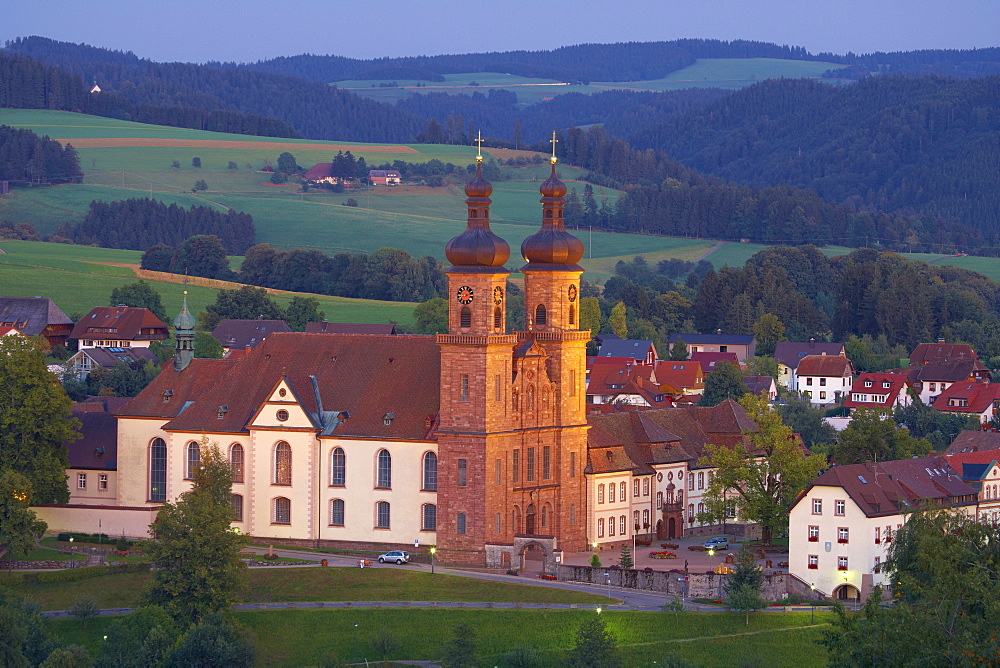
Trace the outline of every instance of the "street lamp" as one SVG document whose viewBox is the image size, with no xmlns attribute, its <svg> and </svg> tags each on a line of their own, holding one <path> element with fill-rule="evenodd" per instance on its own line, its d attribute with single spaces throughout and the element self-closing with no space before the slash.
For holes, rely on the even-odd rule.
<svg viewBox="0 0 1000 668">
<path fill-rule="evenodd" d="M 596 610 L 597 614 L 600 615 L 602 611 L 602 609 L 601 607 L 597 607 Z"/>
<path fill-rule="evenodd" d="M 811 618 L 811 622 L 814 623 L 815 619 L 815 597 L 814 593 L 816 587 L 814 583 L 810 583 L 810 589 L 813 594 L 812 599 Z"/>
<path fill-rule="evenodd" d="M 431 561 L 431 573 L 434 574 L 435 562 L 436 547 L 431 547 L 430 549 Z"/>
</svg>

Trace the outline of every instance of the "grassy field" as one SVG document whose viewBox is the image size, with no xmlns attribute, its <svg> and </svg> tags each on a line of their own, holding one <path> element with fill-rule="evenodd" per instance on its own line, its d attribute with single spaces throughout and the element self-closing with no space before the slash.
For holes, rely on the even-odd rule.
<svg viewBox="0 0 1000 668">
<path fill-rule="evenodd" d="M 43 296 L 51 298 L 66 313 L 85 313 L 95 306 L 108 305 L 112 289 L 137 280 L 134 271 L 128 267 L 112 266 L 102 263 L 139 264 L 141 252 L 23 241 L 0 241 L 0 291 L 3 295 L 24 297 Z M 388 322 L 411 323 L 414 303 L 385 302 L 318 295 L 307 295 L 316 297 L 328 320 L 339 322 Z M 160 294 L 167 313 L 173 315 L 180 310 L 185 287 L 181 282 L 150 281 Z M 198 279 L 192 279 L 193 284 L 188 286 L 188 303 L 192 312 L 200 311 L 215 300 L 218 289 L 197 285 Z M 297 293 L 279 292 L 271 296 L 284 308 Z"/>
<path fill-rule="evenodd" d="M 312 568 L 268 568 L 249 570 L 247 590 L 240 595 L 246 603 L 334 601 L 460 601 L 505 603 L 510 602 L 564 604 L 600 604 L 608 601 L 606 596 L 542 586 L 499 582 L 402 569 Z M 0 576 L 0 583 L 10 587 L 13 592 L 36 601 L 43 610 L 63 610 L 69 608 L 76 598 L 90 596 L 103 608 L 133 607 L 152 576 L 148 573 L 125 573 L 57 583 L 21 582 L 19 574 Z"/>
<path fill-rule="evenodd" d="M 820 77 L 825 70 L 841 68 L 841 64 L 820 62 L 762 58 L 700 59 L 692 65 L 671 73 L 662 79 L 630 82 L 592 82 L 588 85 L 570 84 L 549 79 L 534 79 L 502 73 L 486 72 L 446 74 L 443 83 L 412 80 L 396 80 L 398 87 L 379 87 L 379 83 L 393 83 L 388 80 L 357 80 L 334 82 L 336 86 L 362 96 L 392 104 L 414 93 L 444 93 L 460 95 L 485 94 L 492 88 L 504 89 L 515 93 L 521 105 L 530 105 L 558 95 L 573 92 L 588 94 L 615 89 L 665 91 L 699 87 L 714 87 L 728 89 L 738 89 L 768 78 Z M 826 81 L 843 83 L 832 79 Z M 472 82 L 480 84 L 473 87 Z"/>
<path fill-rule="evenodd" d="M 442 609 L 419 609 L 279 610 L 236 612 L 235 619 L 249 628 L 256 641 L 259 666 L 339 665 L 381 660 L 372 647 L 372 640 L 386 628 L 400 644 L 389 660 L 439 660 L 458 623 L 466 623 L 474 629 L 480 665 L 496 666 L 507 652 L 520 647 L 533 648 L 545 666 L 556 666 L 573 646 L 576 629 L 593 611 Z M 748 627 L 740 613 L 686 613 L 673 617 L 665 613 L 603 611 L 602 618 L 620 648 L 624 666 L 663 665 L 665 659 L 676 655 L 701 666 L 757 665 L 800 667 L 825 665 L 825 651 L 815 643 L 830 616 L 820 613 L 812 624 L 809 613 L 769 613 L 752 616 Z M 60 642 L 82 644 L 95 653 L 113 618 L 97 618 L 87 626 L 76 620 L 52 620 L 47 626 Z"/>
</svg>

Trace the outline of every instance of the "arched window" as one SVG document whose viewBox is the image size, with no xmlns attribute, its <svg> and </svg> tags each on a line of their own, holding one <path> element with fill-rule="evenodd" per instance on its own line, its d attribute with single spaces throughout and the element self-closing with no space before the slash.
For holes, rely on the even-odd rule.
<svg viewBox="0 0 1000 668">
<path fill-rule="evenodd" d="M 345 526 L 345 503 L 343 499 L 332 499 L 330 502 L 330 517 L 329 524 L 332 526 Z"/>
<path fill-rule="evenodd" d="M 520 533 L 521 526 L 520 519 L 520 512 L 519 508 L 515 506 L 512 512 L 512 520 L 511 524 L 513 533 L 516 534 Z"/>
<path fill-rule="evenodd" d="M 457 518 L 457 534 L 462 535 L 466 533 L 466 513 L 458 513 Z"/>
<path fill-rule="evenodd" d="M 291 523 L 291 503 L 289 499 L 285 497 L 276 497 L 273 502 L 273 517 L 272 522 L 275 524 L 280 524 L 287 525 Z"/>
<path fill-rule="evenodd" d="M 198 443 L 193 441 L 188 443 L 186 451 L 186 456 L 185 479 L 193 479 L 194 473 L 198 468 L 200 464 L 200 449 Z"/>
<path fill-rule="evenodd" d="M 576 323 L 575 305 L 571 304 L 569 307 L 568 321 L 569 325 L 575 325 Z"/>
<path fill-rule="evenodd" d="M 149 455 L 150 465 L 150 486 L 149 499 L 153 502 L 162 502 L 166 500 L 166 485 L 167 451 L 166 445 L 163 439 L 156 438 L 151 442 Z"/>
<path fill-rule="evenodd" d="M 231 498 L 232 505 L 234 516 L 234 521 L 239 522 L 243 521 L 243 496 L 238 494 L 233 494 Z"/>
<path fill-rule="evenodd" d="M 626 482 L 622 481 L 619 486 L 619 490 L 620 490 L 619 494 L 620 498 L 619 497 L 620 502 L 625 502 L 627 499 L 627 487 Z"/>
<path fill-rule="evenodd" d="M 605 488 L 604 484 L 599 484 L 597 490 L 597 501 L 600 505 L 604 503 L 604 494 Z"/>
<path fill-rule="evenodd" d="M 236 483 L 244 483 L 244 450 L 242 445 L 238 443 L 233 443 L 230 448 L 230 463 L 232 474 L 232 481 Z"/>
<path fill-rule="evenodd" d="M 331 456 L 331 477 L 330 482 L 331 486 L 345 486 L 346 482 L 346 455 L 342 448 L 338 447 L 333 449 Z"/>
<path fill-rule="evenodd" d="M 422 514 L 421 512 L 422 519 L 421 526 L 422 530 L 432 531 L 436 530 L 436 504 L 424 504 L 422 507 Z"/>
<path fill-rule="evenodd" d="M 390 503 L 383 501 L 381 501 L 376 504 L 376 528 L 385 529 L 390 529 Z"/>
<path fill-rule="evenodd" d="M 437 455 L 433 452 L 427 452 L 423 458 L 423 485 L 422 489 L 428 491 L 437 491 L 438 485 L 438 478 Z"/>
<path fill-rule="evenodd" d="M 273 483 L 277 485 L 292 485 L 292 455 L 290 445 L 286 442 L 280 441 L 275 445 L 274 454 L 274 472 Z"/>
<path fill-rule="evenodd" d="M 465 328 L 471 327 L 472 313 L 470 307 L 462 307 L 460 314 L 460 327 Z"/>
<path fill-rule="evenodd" d="M 502 328 L 503 322 L 503 313 L 501 307 L 496 307 L 494 311 L 494 329 L 498 330 Z"/>
<path fill-rule="evenodd" d="M 541 527 L 547 527 L 548 515 L 548 510 L 547 506 L 543 505 L 541 511 Z"/>
<path fill-rule="evenodd" d="M 534 504 L 530 504 L 526 509 L 525 516 L 525 532 L 528 534 L 535 534 L 535 518 L 536 516 Z"/>
<path fill-rule="evenodd" d="M 378 452 L 377 459 L 377 475 L 376 488 L 391 488 L 391 456 L 388 450 L 383 449 Z"/>
<path fill-rule="evenodd" d="M 543 325 L 547 324 L 547 313 L 545 308 L 543 304 L 539 304 L 536 308 L 535 313 L 535 325 Z"/>
</svg>

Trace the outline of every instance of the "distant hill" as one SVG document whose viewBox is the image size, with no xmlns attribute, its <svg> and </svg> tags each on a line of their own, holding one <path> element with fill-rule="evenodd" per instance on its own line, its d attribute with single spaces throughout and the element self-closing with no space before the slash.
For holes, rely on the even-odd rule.
<svg viewBox="0 0 1000 668">
<path fill-rule="evenodd" d="M 408 142 L 425 126 L 423 119 L 388 105 L 363 99 L 353 94 L 299 78 L 261 72 L 179 63 L 159 63 L 139 58 L 132 53 L 67 43 L 40 37 L 29 37 L 8 42 L 4 50 L 7 54 L 19 54 L 61 69 L 86 81 L 97 80 L 102 89 L 136 105 L 177 106 L 198 110 L 232 110 L 278 118 L 308 138 L 382 142 Z"/>
<path fill-rule="evenodd" d="M 693 111 L 667 118 L 660 124 L 629 137 L 634 147 L 660 149 L 694 169 L 737 183 L 760 187 L 788 184 L 812 190 L 828 201 L 843 202 L 892 212 L 919 213 L 960 220 L 965 224 L 988 233 L 995 242 L 1000 225 L 1000 165 L 995 158 L 1000 152 L 1000 76 L 964 80 L 929 77 L 910 78 L 897 76 L 868 78 L 851 87 L 833 87 L 805 80 L 770 80 L 742 90 Z"/>
</svg>

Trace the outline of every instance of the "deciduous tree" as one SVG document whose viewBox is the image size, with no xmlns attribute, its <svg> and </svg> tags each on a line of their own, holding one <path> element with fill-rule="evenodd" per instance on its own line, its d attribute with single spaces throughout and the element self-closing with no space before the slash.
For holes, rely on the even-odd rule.
<svg viewBox="0 0 1000 668">
<path fill-rule="evenodd" d="M 414 319 L 416 323 L 416 333 L 425 334 L 448 333 L 448 303 L 444 298 L 435 297 L 416 306 L 414 310 Z"/>
<path fill-rule="evenodd" d="M 608 320 L 608 324 L 614 334 L 623 339 L 627 338 L 628 334 L 626 319 L 626 305 L 620 301 L 612 307 Z"/>
<path fill-rule="evenodd" d="M 199 620 L 208 613 L 221 610 L 237 602 L 239 591 L 245 582 L 245 565 L 240 558 L 240 551 L 248 539 L 229 526 L 234 518 L 231 489 L 232 475 L 228 462 L 216 444 L 203 437 L 200 446 L 200 465 L 195 469 L 192 489 L 175 501 L 167 501 L 159 510 L 156 522 L 149 527 L 156 538 L 146 543 L 145 550 L 154 565 L 152 582 L 143 599 L 152 605 L 162 605 L 176 620 Z"/>
<path fill-rule="evenodd" d="M 735 365 L 725 362 L 719 362 L 714 370 L 705 377 L 705 385 L 703 393 L 697 405 L 712 407 L 727 399 L 738 400 L 750 391 L 743 382 L 743 372 Z"/>
<path fill-rule="evenodd" d="M 24 475 L 8 469 L 0 472 L 0 554 L 5 551 L 9 561 L 27 554 L 34 546 L 36 539 L 41 538 L 47 527 L 46 523 L 38 519 L 29 507 L 32 491 L 30 482 Z"/>
<path fill-rule="evenodd" d="M 24 475 L 31 483 L 32 501 L 36 503 L 66 503 L 69 497 L 65 471 L 69 467 L 65 442 L 72 442 L 78 438 L 79 421 L 71 417 L 70 408 L 72 402 L 47 368 L 42 353 L 32 341 L 18 336 L 0 337 L 0 471 L 11 470 Z"/>
<path fill-rule="evenodd" d="M 319 300 L 313 297 L 294 296 L 286 311 L 286 322 L 293 331 L 302 332 L 306 330 L 306 325 L 310 322 L 317 322 L 322 321 L 325 317 L 325 313 L 319 310 Z"/>
<path fill-rule="evenodd" d="M 802 450 L 791 429 L 783 424 L 777 411 L 771 409 L 766 398 L 747 394 L 740 401 L 748 416 L 757 426 L 757 430 L 743 434 L 747 442 L 730 447 L 706 444 L 706 455 L 699 463 L 717 469 L 705 494 L 706 500 L 718 504 L 728 503 L 735 503 L 738 515 L 746 520 L 761 524 L 763 544 L 771 544 L 774 535 L 788 529 L 788 510 L 798 494 L 813 480 L 826 465 L 825 457 L 815 454 L 807 456 Z"/>
<path fill-rule="evenodd" d="M 141 280 L 112 289 L 109 305 L 114 306 L 121 304 L 132 307 L 136 307 L 149 309 L 152 313 L 164 323 L 168 323 L 168 318 L 162 303 L 160 294 L 146 281 Z"/>
<path fill-rule="evenodd" d="M 898 425 L 888 413 L 871 409 L 858 409 L 852 412 L 850 424 L 839 434 L 832 452 L 834 462 L 841 465 L 909 458 L 915 456 L 926 456 L 933 448 L 928 440 L 914 438 L 906 428 Z"/>
<path fill-rule="evenodd" d="M 586 619 L 580 626 L 577 632 L 575 645 L 568 655 L 565 665 L 577 668 L 617 668 L 621 663 L 616 641 L 611 632 L 607 630 L 603 621 L 598 615 Z"/>
</svg>

